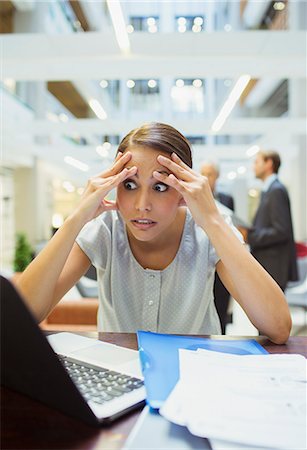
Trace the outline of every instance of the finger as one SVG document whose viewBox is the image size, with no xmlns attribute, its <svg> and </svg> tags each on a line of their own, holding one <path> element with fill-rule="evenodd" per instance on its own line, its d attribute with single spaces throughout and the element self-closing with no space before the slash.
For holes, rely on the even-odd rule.
<svg viewBox="0 0 307 450">
<path fill-rule="evenodd" d="M 174 152 L 171 155 L 171 159 L 175 162 L 182 167 L 183 167 L 187 170 L 193 173 L 195 173 L 191 167 L 190 167 L 180 159 L 178 155 Z"/>
<path fill-rule="evenodd" d="M 114 188 L 123 181 L 129 177 L 133 176 L 137 173 L 137 168 L 138 167 L 134 166 L 130 168 L 125 168 L 119 173 L 115 175 L 111 176 L 107 178 L 104 178 L 99 187 L 99 188 L 103 189 L 107 189 L 106 193 L 107 192 Z"/>
<path fill-rule="evenodd" d="M 119 160 L 119 159 L 123 154 L 123 153 L 119 151 L 116 156 L 115 158 L 115 162 Z"/>
<path fill-rule="evenodd" d="M 168 158 L 161 155 L 160 154 L 157 158 L 157 159 L 159 163 L 167 168 L 176 175 L 177 178 L 186 181 L 191 181 L 195 179 L 195 175 L 194 172 L 189 172 L 186 168 L 181 166 L 175 162 Z"/>
<path fill-rule="evenodd" d="M 170 174 L 168 175 L 161 173 L 157 171 L 153 171 L 153 176 L 158 180 L 171 187 L 172 187 L 182 194 L 187 191 L 186 190 L 186 186 L 185 182 L 177 179 L 174 174 Z"/>
<path fill-rule="evenodd" d="M 112 167 L 101 173 L 99 176 L 103 178 L 115 175 L 119 173 L 129 161 L 130 160 L 132 156 L 131 152 L 127 152 L 123 154 L 121 152 L 117 160 L 117 156 L 115 162 Z"/>
</svg>

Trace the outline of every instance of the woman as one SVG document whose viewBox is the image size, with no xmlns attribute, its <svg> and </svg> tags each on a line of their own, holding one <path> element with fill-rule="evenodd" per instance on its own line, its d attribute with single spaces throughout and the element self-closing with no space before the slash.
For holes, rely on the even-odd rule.
<svg viewBox="0 0 307 450">
<path fill-rule="evenodd" d="M 207 179 L 193 170 L 190 145 L 181 133 L 169 125 L 151 122 L 131 131 L 120 143 L 115 161 L 111 168 L 103 172 L 89 181 L 78 208 L 70 215 L 45 248 L 30 265 L 20 278 L 19 287 L 39 321 L 45 318 L 53 307 L 87 270 L 91 263 L 96 267 L 98 275 L 99 295 L 98 329 L 102 331 L 131 332 L 141 329 L 167 333 L 220 334 L 220 326 L 213 300 L 213 283 L 216 270 L 227 289 L 239 303 L 258 330 L 276 343 L 284 343 L 288 338 L 291 327 L 291 320 L 285 297 L 276 283 L 248 252 L 234 231 L 224 220 L 217 209 Z M 106 196 L 113 188 L 117 189 L 116 202 L 107 201 Z"/>
</svg>

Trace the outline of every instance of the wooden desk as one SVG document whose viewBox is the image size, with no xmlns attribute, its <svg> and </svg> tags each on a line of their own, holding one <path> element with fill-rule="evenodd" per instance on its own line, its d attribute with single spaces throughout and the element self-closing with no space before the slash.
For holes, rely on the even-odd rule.
<svg viewBox="0 0 307 450">
<path fill-rule="evenodd" d="M 116 450 L 121 448 L 141 411 L 134 412 L 120 419 L 111 426 L 102 428 L 93 428 L 29 398 L 5 388 L 1 386 L 1 449 L 31 449 L 50 450 L 57 449 L 68 450 L 72 449 L 85 450 Z M 307 357 L 307 337 L 291 337 L 286 345 L 275 345 L 263 337 L 254 338 L 271 353 L 298 353 Z M 133 349 L 137 348 L 136 336 L 132 334 L 102 333 L 79 333 L 86 336 L 99 338 L 100 340 L 116 344 Z M 231 338 L 227 336 L 220 339 Z"/>
</svg>

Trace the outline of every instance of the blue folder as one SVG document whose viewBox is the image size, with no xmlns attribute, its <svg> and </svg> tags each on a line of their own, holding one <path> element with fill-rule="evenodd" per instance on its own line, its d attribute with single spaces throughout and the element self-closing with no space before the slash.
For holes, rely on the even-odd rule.
<svg viewBox="0 0 307 450">
<path fill-rule="evenodd" d="M 268 352 L 257 342 L 253 339 L 243 340 L 224 340 L 195 337 L 163 334 L 141 331 L 137 332 L 139 352 L 142 369 L 147 396 L 147 402 L 152 408 L 156 409 L 160 408 L 179 379 L 179 348 L 183 349 L 196 350 L 199 348 L 226 353 L 242 355 L 258 354 L 267 354 Z"/>
</svg>

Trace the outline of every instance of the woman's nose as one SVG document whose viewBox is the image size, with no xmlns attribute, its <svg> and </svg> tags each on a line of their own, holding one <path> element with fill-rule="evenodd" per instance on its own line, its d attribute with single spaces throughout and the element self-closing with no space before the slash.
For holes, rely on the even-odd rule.
<svg viewBox="0 0 307 450">
<path fill-rule="evenodd" d="M 149 193 L 146 191 L 141 191 L 141 189 L 138 193 L 135 203 L 135 206 L 137 210 L 142 211 L 150 211 L 152 207 L 151 206 L 151 202 Z"/>
</svg>

